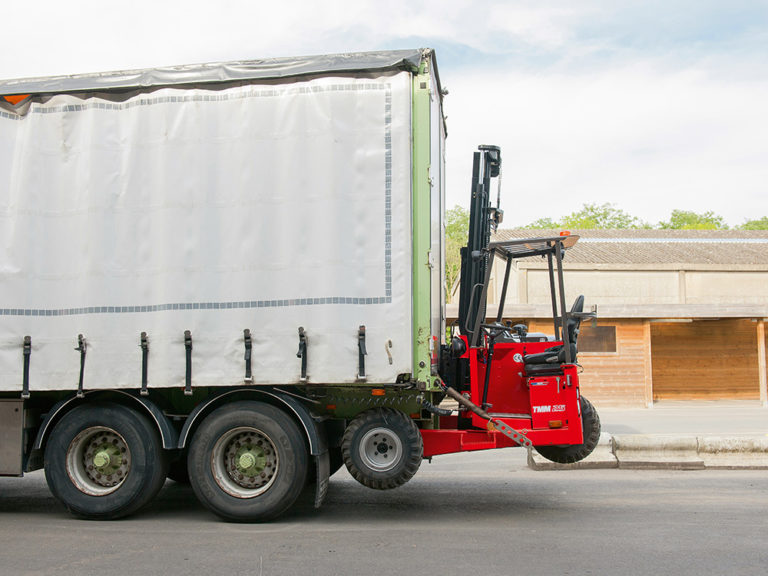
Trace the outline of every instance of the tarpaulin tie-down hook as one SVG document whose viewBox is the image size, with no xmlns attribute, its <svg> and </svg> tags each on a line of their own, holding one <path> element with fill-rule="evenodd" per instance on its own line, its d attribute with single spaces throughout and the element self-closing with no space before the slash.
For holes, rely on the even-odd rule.
<svg viewBox="0 0 768 576">
<path fill-rule="evenodd" d="M 80 366 L 79 379 L 77 393 L 78 398 L 84 398 L 84 371 L 87 349 L 87 342 L 85 338 L 82 334 L 78 334 L 78 346 L 74 349 L 80 353 Z"/>
<path fill-rule="evenodd" d="M 140 347 L 142 351 L 141 385 L 140 395 L 145 396 L 149 395 L 148 386 L 148 368 L 149 346 L 149 340 L 146 332 L 141 332 L 140 337 Z"/>
<path fill-rule="evenodd" d="M 185 382 L 184 395 L 189 396 L 193 395 L 192 386 L 192 336 L 190 330 L 185 330 L 184 335 L 184 342 L 186 353 L 186 359 Z"/>
</svg>

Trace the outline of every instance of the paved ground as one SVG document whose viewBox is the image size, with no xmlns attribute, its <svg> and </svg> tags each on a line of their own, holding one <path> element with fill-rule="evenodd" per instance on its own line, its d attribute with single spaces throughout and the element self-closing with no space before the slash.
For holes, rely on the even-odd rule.
<svg viewBox="0 0 768 576">
<path fill-rule="evenodd" d="M 768 408 L 762 406 L 759 401 L 693 401 L 679 402 L 667 401 L 654 404 L 652 408 L 627 409 L 598 406 L 600 416 L 604 431 L 614 434 L 651 434 L 689 436 L 718 435 L 728 436 L 741 435 L 768 435 Z"/>
<path fill-rule="evenodd" d="M 150 574 L 302 575 L 389 574 L 465 574 L 478 571 L 502 574 L 716 574 L 765 575 L 768 558 L 765 536 L 768 531 L 768 473 L 764 470 L 582 470 L 536 471 L 526 468 L 526 452 L 516 449 L 438 457 L 403 488 L 388 492 L 371 491 L 357 484 L 344 470 L 332 478 L 328 501 L 320 512 L 301 505 L 286 517 L 269 525 L 236 525 L 219 522 L 197 503 L 190 488 L 169 481 L 152 508 L 128 520 L 104 523 L 74 520 L 52 497 L 40 471 L 21 479 L 0 478 L 0 574 L 73 576 L 118 573 L 122 576 Z M 664 435 L 683 439 L 693 436 L 768 437 L 768 410 L 755 402 L 666 402 L 649 409 L 599 408 L 604 431 L 617 438 Z"/>
<path fill-rule="evenodd" d="M 467 574 L 583 575 L 712 574 L 765 575 L 768 558 L 765 535 L 768 531 L 768 474 L 764 471 L 691 471 L 585 470 L 538 472 L 526 468 L 524 450 L 515 449 L 439 457 L 424 465 L 412 482 L 397 490 L 382 493 L 361 487 L 343 470 L 332 478 L 328 502 L 319 512 L 302 507 L 275 523 L 264 525 L 236 525 L 219 522 L 197 503 L 188 487 L 168 482 L 152 509 L 125 521 L 89 522 L 71 519 L 50 495 L 39 472 L 22 479 L 0 478 L 0 574 L 47 576 L 130 575 L 342 575 Z"/>
</svg>

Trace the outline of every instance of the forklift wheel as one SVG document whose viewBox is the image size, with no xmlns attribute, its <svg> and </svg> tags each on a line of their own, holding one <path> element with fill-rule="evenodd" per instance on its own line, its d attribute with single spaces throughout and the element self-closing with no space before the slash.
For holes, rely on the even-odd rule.
<svg viewBox="0 0 768 576">
<path fill-rule="evenodd" d="M 357 416 L 349 425 L 344 434 L 342 444 L 342 453 L 344 461 L 351 475 L 362 484 L 373 489 L 389 489 L 398 487 L 410 480 L 419 468 L 423 454 L 423 443 L 421 435 L 416 425 L 406 414 L 394 409 L 371 409 Z"/>
<path fill-rule="evenodd" d="M 535 446 L 536 451 L 544 457 L 551 461 L 564 464 L 573 463 L 583 460 L 593 451 L 597 444 L 600 436 L 601 428 L 600 420 L 598 415 L 592 404 L 583 396 L 581 396 L 581 406 L 583 437 L 584 442 L 578 445 L 556 446 Z"/>
</svg>

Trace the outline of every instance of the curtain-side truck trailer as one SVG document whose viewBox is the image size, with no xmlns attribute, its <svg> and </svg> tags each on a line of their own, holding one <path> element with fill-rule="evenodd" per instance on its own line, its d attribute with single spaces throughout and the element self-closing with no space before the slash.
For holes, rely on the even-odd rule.
<svg viewBox="0 0 768 576">
<path fill-rule="evenodd" d="M 235 62 L 0 82 L 0 475 L 17 476 L 42 468 L 52 492 L 75 516 L 108 520 L 129 515 L 151 502 L 168 477 L 190 482 L 198 499 L 222 519 L 264 522 L 290 509 L 306 486 L 314 485 L 315 505 L 321 506 L 332 474 L 344 464 L 356 480 L 373 489 L 396 488 L 411 479 L 425 457 L 522 445 L 560 463 L 581 460 L 595 447 L 600 428 L 597 412 L 579 392 L 576 339 L 583 312 L 583 297 L 566 312 L 561 260 L 576 236 L 493 242 L 491 234 L 503 214 L 490 200 L 502 166 L 498 147 L 480 146 L 474 156 L 468 245 L 463 249 L 458 323 L 446 330 L 444 271 L 444 141 L 443 93 L 433 50 L 413 50 Z M 485 318 L 492 266 L 506 265 L 506 281 L 516 258 L 535 256 L 548 259 L 553 310 L 553 335 L 531 334 L 524 325 L 504 325 L 502 304 L 495 319 Z"/>
</svg>

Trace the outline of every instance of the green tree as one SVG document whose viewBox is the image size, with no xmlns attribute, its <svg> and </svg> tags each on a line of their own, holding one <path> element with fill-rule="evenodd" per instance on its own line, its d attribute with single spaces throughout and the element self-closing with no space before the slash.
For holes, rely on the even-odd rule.
<svg viewBox="0 0 768 576">
<path fill-rule="evenodd" d="M 446 254 L 445 258 L 446 278 L 448 301 L 450 301 L 450 295 L 453 285 L 459 276 L 461 264 L 460 253 L 460 248 L 466 245 L 468 236 L 469 224 L 469 210 L 457 205 L 446 212 L 445 248 Z"/>
<path fill-rule="evenodd" d="M 586 203 L 582 208 L 557 220 L 546 218 L 539 219 L 525 226 L 525 228 L 557 229 L 562 228 L 585 229 L 614 229 L 643 228 L 649 226 L 635 217 L 609 203 L 600 204 L 592 203 Z"/>
<path fill-rule="evenodd" d="M 711 210 L 700 214 L 690 211 L 676 209 L 671 212 L 670 220 L 659 222 L 658 228 L 665 229 L 682 229 L 689 230 L 693 229 L 710 230 L 724 230 L 729 228 L 722 217 L 713 213 Z"/>
<path fill-rule="evenodd" d="M 560 223 L 548 217 L 546 218 L 541 218 L 537 220 L 522 227 L 528 229 L 555 229 L 560 228 Z"/>
<path fill-rule="evenodd" d="M 768 215 L 758 219 L 748 220 L 737 228 L 744 230 L 768 230 Z"/>
<path fill-rule="evenodd" d="M 562 221 L 562 226 L 578 229 L 618 229 L 637 228 L 642 227 L 643 223 L 639 219 L 616 207 L 609 203 L 599 204 L 585 204 L 582 209 L 564 217 Z"/>
</svg>

